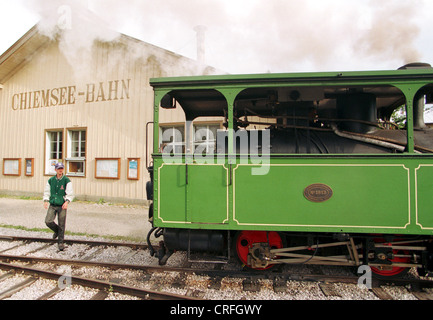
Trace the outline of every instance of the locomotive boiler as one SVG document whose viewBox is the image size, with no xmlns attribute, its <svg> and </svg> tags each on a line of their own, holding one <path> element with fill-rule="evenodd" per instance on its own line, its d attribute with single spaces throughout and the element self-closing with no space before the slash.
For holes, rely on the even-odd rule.
<svg viewBox="0 0 433 320">
<path fill-rule="evenodd" d="M 159 252 L 152 251 L 163 265 L 174 251 L 186 251 L 190 260 L 197 252 L 206 253 L 209 261 L 228 261 L 234 254 L 246 267 L 263 270 L 282 264 L 316 264 L 353 266 L 369 265 L 378 277 L 401 275 L 414 266 L 422 273 L 432 271 L 433 201 L 430 196 L 433 185 L 433 131 L 424 121 L 424 113 L 433 99 L 433 70 L 430 65 L 417 63 L 395 70 L 383 71 L 207 76 L 151 79 L 155 94 L 154 119 L 154 145 L 148 196 L 152 203 L 149 217 L 153 227 L 148 237 L 163 238 Z M 182 126 L 164 131 L 165 118 L 168 113 L 181 114 Z M 216 129 L 202 124 L 207 122 L 220 124 Z"/>
</svg>

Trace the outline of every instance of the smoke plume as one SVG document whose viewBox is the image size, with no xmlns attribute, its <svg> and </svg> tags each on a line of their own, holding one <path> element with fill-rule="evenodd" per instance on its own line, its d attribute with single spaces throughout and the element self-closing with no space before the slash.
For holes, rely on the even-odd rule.
<svg viewBox="0 0 433 320">
<path fill-rule="evenodd" d="M 422 6 L 422 2 L 418 0 L 404 1 L 399 1 L 396 5 L 395 1 L 388 0 L 376 1 L 369 0 L 370 6 L 373 7 L 372 14 L 371 28 L 364 33 L 361 33 L 354 47 L 359 50 L 359 55 L 363 55 L 383 61 L 387 59 L 392 60 L 400 61 L 404 64 L 419 60 L 420 54 L 415 46 L 415 41 L 420 32 L 420 28 L 416 23 L 418 13 Z"/>
<path fill-rule="evenodd" d="M 84 77 L 88 75 L 92 58 L 92 48 L 96 40 L 105 41 L 115 41 L 120 35 L 117 31 L 113 31 L 104 21 L 95 14 L 87 9 L 87 1 L 81 0 L 67 0 L 63 1 L 53 0 L 33 0 L 26 2 L 30 7 L 39 14 L 40 18 L 38 25 L 39 32 L 53 40 L 56 39 L 59 43 L 59 48 L 70 65 L 74 67 L 73 69 L 76 77 Z"/>
<path fill-rule="evenodd" d="M 31 0 L 32 6 L 41 16 L 40 28 L 43 33 L 52 37 L 58 34 L 59 24 L 65 28 L 61 40 L 61 46 L 71 60 L 83 58 L 96 39 L 107 41 L 115 40 L 119 31 L 144 41 L 192 58 L 196 58 L 196 34 L 193 28 L 200 24 L 206 26 L 206 63 L 228 73 L 242 73 L 340 70 L 369 68 L 394 69 L 405 63 L 418 60 L 420 55 L 416 48 L 415 43 L 420 31 L 417 21 L 417 13 L 423 9 L 424 0 L 330 0 L 326 1 L 304 0 L 229 0 L 158 0 L 79 0 L 58 1 L 54 0 Z M 65 5 L 70 6 L 72 14 L 71 29 L 67 28 L 68 19 L 58 9 Z"/>
</svg>

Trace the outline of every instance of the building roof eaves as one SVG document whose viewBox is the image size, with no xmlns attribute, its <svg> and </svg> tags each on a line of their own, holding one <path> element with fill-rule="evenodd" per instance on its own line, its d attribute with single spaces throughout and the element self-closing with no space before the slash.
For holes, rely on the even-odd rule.
<svg viewBox="0 0 433 320">
<path fill-rule="evenodd" d="M 29 60 L 28 58 L 36 52 L 42 47 L 46 45 L 50 40 L 48 37 L 44 36 L 38 32 L 38 26 L 36 25 L 25 34 L 7 50 L 0 56 L 0 84 L 2 84 L 14 74 L 19 67 Z"/>
</svg>

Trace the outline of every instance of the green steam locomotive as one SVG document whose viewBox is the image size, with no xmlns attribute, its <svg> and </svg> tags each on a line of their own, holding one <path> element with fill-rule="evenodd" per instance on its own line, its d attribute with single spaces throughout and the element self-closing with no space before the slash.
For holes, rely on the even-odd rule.
<svg viewBox="0 0 433 320">
<path fill-rule="evenodd" d="M 150 219 L 153 227 L 148 236 L 164 237 L 159 249 L 152 252 L 163 265 L 174 251 L 185 250 L 192 261 L 198 253 L 206 253 L 209 261 L 227 261 L 234 255 L 248 268 L 263 270 L 282 264 L 313 264 L 351 266 L 369 265 L 376 276 L 385 277 L 401 275 L 414 266 L 422 275 L 433 270 L 433 129 L 425 123 L 424 115 L 433 99 L 433 68 L 428 64 L 414 63 L 392 71 L 335 72 L 185 77 L 151 79 L 155 99 L 153 128 L 154 132 L 152 162 L 149 168 L 152 178 L 148 185 L 148 198 L 152 200 Z M 176 125 L 165 126 L 170 119 L 176 119 Z"/>
</svg>

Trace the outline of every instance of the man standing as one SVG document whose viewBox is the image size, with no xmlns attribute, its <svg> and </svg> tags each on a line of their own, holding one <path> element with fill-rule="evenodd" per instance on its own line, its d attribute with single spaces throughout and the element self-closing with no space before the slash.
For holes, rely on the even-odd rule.
<svg viewBox="0 0 433 320">
<path fill-rule="evenodd" d="M 56 176 L 49 179 L 45 187 L 43 199 L 45 209 L 48 209 L 45 221 L 46 225 L 54 232 L 53 239 L 58 238 L 58 246 L 60 251 L 64 251 L 64 237 L 66 222 L 66 217 L 68 205 L 74 198 L 74 193 L 70 179 L 64 175 L 64 165 L 58 162 L 55 166 Z M 57 214 L 58 220 L 58 225 L 54 221 Z"/>
</svg>

